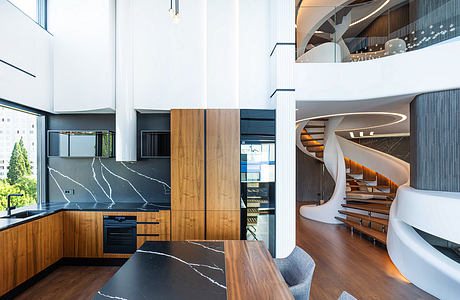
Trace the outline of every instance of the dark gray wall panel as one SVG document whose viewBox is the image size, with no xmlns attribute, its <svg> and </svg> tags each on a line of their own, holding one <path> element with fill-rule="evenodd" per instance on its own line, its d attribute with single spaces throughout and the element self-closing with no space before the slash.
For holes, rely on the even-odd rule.
<svg viewBox="0 0 460 300">
<path fill-rule="evenodd" d="M 329 173 L 325 169 L 325 174 L 323 179 L 321 178 L 322 174 L 322 163 L 302 152 L 300 149 L 296 148 L 296 201 L 305 202 L 319 202 L 321 199 L 321 180 L 323 180 L 324 198 L 327 201 L 332 195 L 335 187 L 335 183 Z"/>
<path fill-rule="evenodd" d="M 383 152 L 396 157 L 409 163 L 410 163 L 410 136 L 404 136 L 402 137 L 389 137 L 373 138 L 351 139 L 355 142 L 367 147 Z"/>
<path fill-rule="evenodd" d="M 460 89 L 429 93 L 417 96 L 411 103 L 411 186 L 418 189 L 456 192 L 460 192 Z"/>
</svg>

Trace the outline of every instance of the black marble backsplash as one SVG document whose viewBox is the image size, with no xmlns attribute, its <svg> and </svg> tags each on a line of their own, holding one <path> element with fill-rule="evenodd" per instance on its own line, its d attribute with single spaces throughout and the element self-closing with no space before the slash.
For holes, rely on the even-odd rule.
<svg viewBox="0 0 460 300">
<path fill-rule="evenodd" d="M 389 137 L 373 138 L 353 139 L 353 141 L 367 147 L 383 152 L 396 157 L 406 162 L 410 163 L 410 136 L 403 136 L 401 137 Z"/>
<path fill-rule="evenodd" d="M 157 159 L 133 162 L 118 162 L 114 159 L 98 158 L 49 158 L 48 167 L 48 180 L 49 192 L 48 197 L 50 202 L 80 202 L 109 203 L 130 202 L 141 203 L 170 204 L 171 189 L 170 184 L 170 159 Z"/>
</svg>

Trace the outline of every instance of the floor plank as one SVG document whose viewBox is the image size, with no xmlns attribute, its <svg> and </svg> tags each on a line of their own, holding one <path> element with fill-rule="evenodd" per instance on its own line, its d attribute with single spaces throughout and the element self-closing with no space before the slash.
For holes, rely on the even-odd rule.
<svg viewBox="0 0 460 300">
<path fill-rule="evenodd" d="M 25 300 L 35 299 L 46 300 L 66 299 L 79 300 L 84 300 L 91 299 L 97 292 L 115 273 L 121 267 L 117 266 L 64 266 L 59 267 L 51 273 L 39 281 L 19 295 L 14 299 Z"/>
<path fill-rule="evenodd" d="M 403 277 L 392 263 L 384 247 L 380 246 L 375 246 L 369 241 L 357 233 L 353 235 L 345 225 L 330 225 L 306 219 L 300 216 L 299 211 L 301 204 L 297 202 L 297 210 L 296 214 L 297 228 L 296 233 L 297 245 L 310 254 L 315 261 L 316 265 L 312 283 L 310 300 L 336 300 L 343 291 L 347 291 L 358 299 L 390 299 L 394 300 L 401 299 L 437 299 L 410 283 Z"/>
</svg>

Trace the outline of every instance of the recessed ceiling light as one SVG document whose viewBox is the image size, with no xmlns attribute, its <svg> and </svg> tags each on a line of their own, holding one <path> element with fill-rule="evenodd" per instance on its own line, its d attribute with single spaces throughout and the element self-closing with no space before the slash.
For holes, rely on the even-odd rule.
<svg viewBox="0 0 460 300">
<path fill-rule="evenodd" d="M 360 135 L 361 138 L 362 136 L 363 138 L 364 134 L 361 130 Z"/>
<path fill-rule="evenodd" d="M 370 136 L 373 136 L 374 134 L 374 132 L 372 130 L 370 133 Z"/>
<path fill-rule="evenodd" d="M 349 132 L 349 133 L 351 137 L 351 138 L 355 138 L 354 133 L 353 132 Z"/>
</svg>

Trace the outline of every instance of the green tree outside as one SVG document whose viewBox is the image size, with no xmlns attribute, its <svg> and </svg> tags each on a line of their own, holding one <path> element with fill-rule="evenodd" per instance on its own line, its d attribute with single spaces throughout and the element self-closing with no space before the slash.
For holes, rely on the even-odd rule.
<svg viewBox="0 0 460 300">
<path fill-rule="evenodd" d="M 7 198 L 8 194 L 22 194 L 25 196 L 12 198 L 12 206 L 20 207 L 36 203 L 37 197 L 37 180 L 32 175 L 31 167 L 25 147 L 21 137 L 20 141 L 15 143 L 11 156 L 6 180 L 0 180 L 0 210 L 5 210 L 7 206 Z"/>
<path fill-rule="evenodd" d="M 20 141 L 15 143 L 14 147 L 12 151 L 8 168 L 7 177 L 8 182 L 13 186 L 21 177 L 30 175 L 32 174 L 31 169 L 30 162 L 29 162 L 26 149 L 25 149 L 22 137 L 21 137 Z"/>
</svg>

